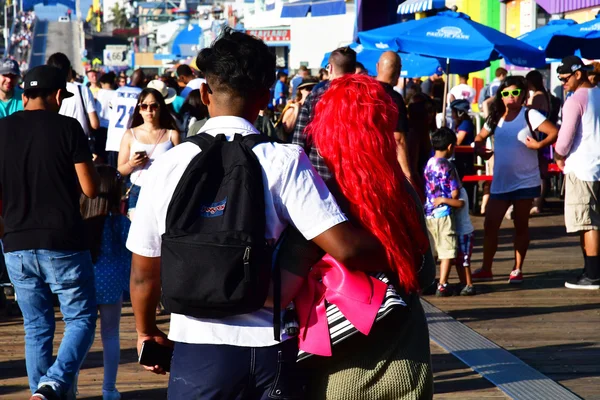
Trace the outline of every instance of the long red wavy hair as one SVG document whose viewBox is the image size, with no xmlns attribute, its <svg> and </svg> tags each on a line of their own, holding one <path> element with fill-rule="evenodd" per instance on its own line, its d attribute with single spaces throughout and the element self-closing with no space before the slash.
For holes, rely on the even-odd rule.
<svg viewBox="0 0 600 400">
<path fill-rule="evenodd" d="M 394 133 L 398 118 L 398 110 L 390 97 L 379 82 L 365 75 L 349 75 L 333 81 L 317 105 L 314 118 L 307 128 L 309 136 L 335 177 L 342 193 L 350 204 L 350 213 L 381 242 L 386 251 L 391 270 L 397 273 L 401 287 L 410 292 L 419 289 L 416 266 L 421 264 L 422 256 L 430 245 L 419 221 L 414 200 L 405 188 L 405 178 L 397 160 L 397 151 Z"/>
</svg>

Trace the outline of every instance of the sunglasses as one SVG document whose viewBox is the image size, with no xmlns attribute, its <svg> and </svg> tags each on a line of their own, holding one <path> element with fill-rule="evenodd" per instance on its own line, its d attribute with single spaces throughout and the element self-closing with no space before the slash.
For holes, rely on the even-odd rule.
<svg viewBox="0 0 600 400">
<path fill-rule="evenodd" d="M 519 97 L 521 93 L 521 89 L 516 89 L 512 90 L 505 90 L 500 93 L 503 98 L 509 97 L 510 96 L 515 97 Z"/>
<path fill-rule="evenodd" d="M 146 111 L 148 110 L 152 111 L 156 111 L 159 109 L 159 105 L 156 103 L 147 104 L 145 103 L 141 103 L 139 106 L 142 111 Z"/>
<path fill-rule="evenodd" d="M 560 76 L 558 77 L 559 81 L 560 81 L 564 84 L 568 82 L 569 80 L 577 71 L 576 71 L 572 73 L 566 77 L 560 77 Z"/>
</svg>

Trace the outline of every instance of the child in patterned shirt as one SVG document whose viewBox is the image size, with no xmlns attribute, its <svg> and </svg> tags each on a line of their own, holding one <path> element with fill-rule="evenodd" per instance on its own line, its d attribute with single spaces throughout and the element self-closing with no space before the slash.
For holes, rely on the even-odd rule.
<svg viewBox="0 0 600 400">
<path fill-rule="evenodd" d="M 426 201 L 424 205 L 427 225 L 430 236 L 432 246 L 435 246 L 440 264 L 440 278 L 436 295 L 442 297 L 453 295 L 447 284 L 451 262 L 455 260 L 457 251 L 457 239 L 453 209 L 462 207 L 463 203 L 459 198 L 460 182 L 455 167 L 448 159 L 453 155 L 457 140 L 456 134 L 448 128 L 441 128 L 432 135 L 432 144 L 435 154 L 428 162 L 424 172 Z"/>
</svg>

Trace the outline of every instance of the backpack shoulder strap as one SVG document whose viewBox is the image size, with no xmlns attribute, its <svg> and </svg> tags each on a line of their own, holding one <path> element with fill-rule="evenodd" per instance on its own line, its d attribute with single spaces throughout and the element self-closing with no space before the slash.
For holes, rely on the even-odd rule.
<svg viewBox="0 0 600 400">
<path fill-rule="evenodd" d="M 212 144 L 218 139 L 206 133 L 199 133 L 199 134 L 192 136 L 189 137 L 184 140 L 184 142 L 190 142 L 198 146 L 203 151 L 204 151 Z"/>
<path fill-rule="evenodd" d="M 531 109 L 526 109 L 525 114 L 525 120 L 532 135 L 536 140 L 539 140 L 538 137 L 537 133 L 532 129 L 532 127 L 529 116 Z"/>
<path fill-rule="evenodd" d="M 252 134 L 246 135 L 242 137 L 242 141 L 250 147 L 252 148 L 257 145 L 263 143 L 270 143 L 279 142 L 279 141 L 265 134 L 260 133 L 262 134 Z"/>
</svg>

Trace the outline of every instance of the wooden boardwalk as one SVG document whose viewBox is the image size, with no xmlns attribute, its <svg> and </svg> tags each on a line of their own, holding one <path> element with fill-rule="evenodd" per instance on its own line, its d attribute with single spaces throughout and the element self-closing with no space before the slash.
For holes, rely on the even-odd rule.
<svg viewBox="0 0 600 400">
<path fill-rule="evenodd" d="M 577 238 L 565 236 L 561 215 L 555 214 L 532 219 L 532 243 L 525 267 L 525 283 L 520 287 L 509 286 L 506 281 L 512 266 L 511 222 L 506 220 L 501 233 L 501 243 L 494 271 L 497 276 L 496 281 L 478 285 L 480 295 L 469 298 L 454 297 L 441 299 L 425 297 L 434 305 L 511 352 L 524 361 L 585 399 L 600 399 L 600 292 L 573 291 L 564 288 L 564 280 L 577 273 L 582 261 Z M 506 399 L 502 392 L 454 357 L 432 343 L 432 357 L 435 375 L 436 399 Z M 121 329 L 122 356 L 117 386 L 125 399 L 165 399 L 167 378 L 142 371 L 136 362 L 134 321 L 130 308 L 124 308 Z M 28 394 L 24 357 L 22 319 L 0 317 L 0 399 L 26 399 Z M 79 383 L 79 398 L 101 400 L 102 368 L 102 354 L 99 331 L 97 337 L 81 372 Z M 473 221 L 477 229 L 474 265 L 478 266 L 481 259 L 481 230 L 483 219 L 474 217 Z M 63 325 L 60 321 L 57 325 L 57 344 L 62 334 Z M 168 326 L 168 317 L 160 317 L 161 327 L 166 330 Z"/>
<path fill-rule="evenodd" d="M 524 282 L 521 286 L 506 283 L 513 266 L 512 243 L 512 222 L 505 219 L 500 232 L 501 239 L 494 267 L 495 281 L 477 284 L 478 295 L 470 298 L 453 297 L 445 298 L 426 297 L 426 300 L 464 324 L 512 353 L 526 363 L 585 399 L 600 399 L 600 291 L 571 290 L 564 287 L 565 280 L 577 275 L 583 266 L 583 260 L 577 236 L 567 236 L 560 211 L 561 203 L 550 203 L 550 213 L 531 219 L 531 244 L 524 267 Z M 482 264 L 482 235 L 483 217 L 472 218 L 477 231 L 473 260 L 474 270 Z M 455 274 L 450 282 L 457 282 Z"/>
<path fill-rule="evenodd" d="M 506 399 L 502 392 L 454 357 L 432 343 L 431 348 L 435 373 L 436 399 Z M 136 336 L 131 308 L 124 309 L 121 327 L 121 345 L 122 351 L 117 386 L 123 396 L 123 400 L 131 399 L 162 400 L 166 398 L 167 377 L 159 376 L 143 371 L 136 361 L 135 344 Z M 22 319 L 4 320 L 0 320 L 0 399 L 29 399 L 24 358 Z M 102 350 L 99 329 L 96 335 L 96 340 L 82 369 L 79 380 L 79 399 L 101 400 L 101 389 L 103 373 L 102 364 Z M 58 322 L 55 346 L 56 351 L 64 326 L 62 322 Z M 168 317 L 160 317 L 162 329 L 168 328 Z M 57 313 L 57 322 L 62 317 Z"/>
</svg>

